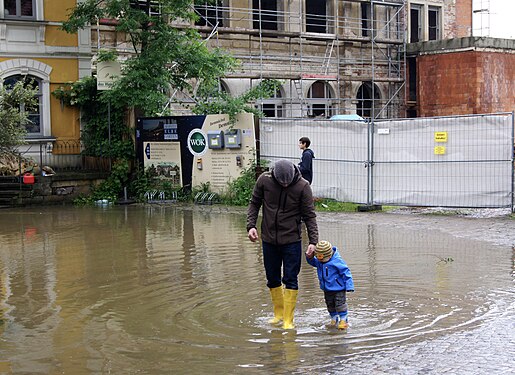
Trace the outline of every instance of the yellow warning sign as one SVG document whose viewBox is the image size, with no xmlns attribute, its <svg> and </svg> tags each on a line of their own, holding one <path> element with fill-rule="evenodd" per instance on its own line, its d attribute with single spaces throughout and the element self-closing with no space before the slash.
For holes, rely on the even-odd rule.
<svg viewBox="0 0 515 375">
<path fill-rule="evenodd" d="M 447 142 L 448 138 L 448 133 L 446 132 L 435 132 L 434 134 L 434 138 L 435 142 Z"/>
<path fill-rule="evenodd" d="M 438 146 L 434 147 L 434 154 L 437 155 L 445 155 L 446 151 L 446 147 L 444 146 Z"/>
</svg>

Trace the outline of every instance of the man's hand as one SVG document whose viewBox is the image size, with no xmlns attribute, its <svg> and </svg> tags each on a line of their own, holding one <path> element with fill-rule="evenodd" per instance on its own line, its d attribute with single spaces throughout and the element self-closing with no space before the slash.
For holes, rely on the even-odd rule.
<svg viewBox="0 0 515 375">
<path fill-rule="evenodd" d="M 313 258 L 316 247 L 314 244 L 309 244 L 308 249 L 307 247 L 306 254 L 309 259 Z"/>
<path fill-rule="evenodd" d="M 248 232 L 248 238 L 251 240 L 249 241 L 256 242 L 258 239 L 258 233 L 256 228 L 251 228 Z"/>
</svg>

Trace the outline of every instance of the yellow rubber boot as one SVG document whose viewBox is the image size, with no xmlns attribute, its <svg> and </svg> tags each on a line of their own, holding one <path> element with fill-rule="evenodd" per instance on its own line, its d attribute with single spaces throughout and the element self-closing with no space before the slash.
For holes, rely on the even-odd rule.
<svg viewBox="0 0 515 375">
<path fill-rule="evenodd" d="M 270 288 L 270 292 L 272 301 L 273 302 L 274 318 L 270 319 L 268 323 L 275 324 L 280 323 L 283 319 L 284 305 L 283 290 L 282 286 L 278 286 L 280 287 Z"/>
<path fill-rule="evenodd" d="M 298 290 L 288 289 L 284 289 L 284 312 L 283 329 L 293 329 L 294 327 L 293 321 L 298 292 Z"/>
</svg>

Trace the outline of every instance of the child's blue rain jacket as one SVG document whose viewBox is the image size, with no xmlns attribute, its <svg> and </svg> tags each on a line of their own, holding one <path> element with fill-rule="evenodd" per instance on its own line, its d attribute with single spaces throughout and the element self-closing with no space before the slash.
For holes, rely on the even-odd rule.
<svg viewBox="0 0 515 375">
<path fill-rule="evenodd" d="M 354 291 L 353 279 L 350 271 L 345 261 L 340 256 L 337 248 L 333 246 L 333 254 L 330 260 L 324 263 L 319 261 L 316 257 L 309 259 L 306 255 L 307 262 L 314 267 L 316 267 L 319 280 L 320 288 L 325 291 Z"/>
</svg>

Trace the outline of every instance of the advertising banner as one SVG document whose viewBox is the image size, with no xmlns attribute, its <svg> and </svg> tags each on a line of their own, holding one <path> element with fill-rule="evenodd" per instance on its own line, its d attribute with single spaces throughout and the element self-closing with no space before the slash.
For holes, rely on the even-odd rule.
<svg viewBox="0 0 515 375">
<path fill-rule="evenodd" d="M 229 182 L 239 177 L 244 169 L 250 166 L 255 159 L 256 144 L 254 118 L 252 114 L 241 114 L 233 124 L 226 115 L 186 116 L 158 117 L 154 118 L 138 118 L 136 133 L 137 151 L 140 162 L 145 168 L 155 168 L 159 178 L 166 179 L 176 186 L 194 187 L 209 184 L 209 189 L 214 192 L 222 192 Z"/>
</svg>

